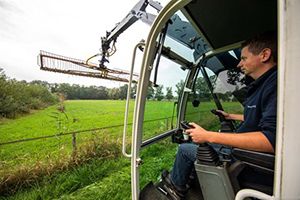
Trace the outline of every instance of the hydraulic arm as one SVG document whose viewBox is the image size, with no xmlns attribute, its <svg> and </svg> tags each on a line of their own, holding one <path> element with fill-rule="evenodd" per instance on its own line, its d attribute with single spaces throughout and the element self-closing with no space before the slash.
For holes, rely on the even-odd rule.
<svg viewBox="0 0 300 200">
<path fill-rule="evenodd" d="M 158 2 L 151 0 L 140 0 L 130 11 L 124 19 L 120 22 L 110 31 L 106 31 L 106 36 L 102 37 L 101 38 L 101 46 L 100 50 L 101 60 L 99 60 L 100 64 L 100 68 L 105 68 L 105 62 L 109 62 L 107 58 L 114 54 L 116 50 L 115 46 L 118 36 L 122 33 L 133 24 L 140 19 L 142 21 L 147 24 L 151 25 L 154 20 L 156 16 L 156 15 L 146 12 L 146 9 L 148 5 L 149 5 L 159 12 L 162 8 L 162 7 L 159 2 Z"/>
</svg>

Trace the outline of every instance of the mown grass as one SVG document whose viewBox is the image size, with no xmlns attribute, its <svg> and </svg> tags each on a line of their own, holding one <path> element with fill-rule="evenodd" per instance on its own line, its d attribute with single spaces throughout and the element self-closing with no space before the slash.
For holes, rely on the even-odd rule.
<svg viewBox="0 0 300 200">
<path fill-rule="evenodd" d="M 10 192 L 13 192 L 20 187 L 22 187 L 25 181 L 25 186 L 31 185 L 35 181 L 36 177 L 42 176 L 66 169 L 73 166 L 72 139 L 71 135 L 61 136 L 60 134 L 70 131 L 87 129 L 99 127 L 108 127 L 124 123 L 123 122 L 124 109 L 125 101 L 65 101 L 65 113 L 61 113 L 56 110 L 56 105 L 41 111 L 18 119 L 14 121 L 7 120 L 0 125 L 1 137 L 1 143 L 18 139 L 23 139 L 56 134 L 58 137 L 1 146 L 0 151 L 0 169 L 1 185 L 5 187 L 15 185 Z M 90 141 L 96 141 L 97 145 L 101 145 L 104 138 L 121 139 L 122 127 L 101 130 L 77 134 L 77 148 L 81 157 L 88 156 L 92 156 L 82 152 L 85 146 L 91 150 Z M 173 102 L 149 102 L 147 105 L 147 112 L 145 119 L 154 119 L 170 116 L 169 111 L 172 110 Z M 167 128 L 164 122 L 151 122 L 151 134 Z M 132 110 L 130 110 L 129 124 L 131 122 L 132 116 Z M 133 102 L 131 102 L 131 109 L 133 106 Z M 107 151 L 104 147 L 102 151 Z M 118 149 L 121 148 L 119 143 Z M 130 134 L 130 127 L 128 131 Z"/>
<path fill-rule="evenodd" d="M 8 120 L 0 124 L 0 143 L 23 139 L 57 134 L 57 137 L 22 143 L 0 146 L 0 177 L 3 173 L 7 173 L 2 170 L 15 170 L 16 165 L 18 169 L 20 164 L 33 166 L 35 163 L 44 159 L 47 160 L 58 155 L 66 154 L 70 154 L 72 150 L 72 135 L 62 136 L 59 134 L 77 130 L 83 130 L 101 127 L 106 127 L 118 125 L 122 125 L 124 119 L 125 101 L 66 101 L 65 104 L 66 109 L 65 114 L 57 111 L 56 106 L 53 106 L 39 112 L 14 120 Z M 159 104 L 156 102 L 149 102 L 145 120 L 171 116 L 172 104 L 171 102 L 162 102 Z M 79 145 L 91 137 L 98 136 L 109 134 L 111 137 L 120 138 L 122 133 L 122 127 L 106 130 L 94 131 L 77 135 L 77 145 Z M 132 123 L 132 111 L 133 103 L 132 101 L 129 116 L 129 123 Z"/>
<path fill-rule="evenodd" d="M 106 178 L 110 175 L 116 173 L 124 167 L 129 166 L 129 162 L 123 158 L 117 158 L 115 159 L 95 159 L 90 162 L 67 171 L 56 173 L 49 176 L 43 178 L 43 180 L 32 184 L 31 188 L 25 188 L 18 191 L 14 196 L 6 197 L 6 199 L 29 199 L 27 200 L 36 199 L 51 199 L 60 198 L 61 196 L 71 194 L 79 189 L 98 181 Z"/>
<path fill-rule="evenodd" d="M 53 199 L 57 198 L 68 199 L 130 199 L 130 161 L 120 156 L 120 144 L 115 142 L 121 137 L 122 127 L 112 129 L 78 134 L 77 139 L 79 153 L 77 159 L 72 158 L 71 136 L 56 137 L 38 141 L 0 146 L 0 158 L 1 178 L 10 173 L 17 175 L 21 173 L 24 177 L 35 168 L 41 173 L 29 174 L 40 177 L 31 179 L 28 183 L 20 186 L 17 193 L 5 198 L 12 199 Z M 121 101 L 65 101 L 67 118 L 63 113 L 58 113 L 55 106 L 43 110 L 16 120 L 7 120 L 0 124 L 0 142 L 46 135 L 58 134 L 62 132 L 122 124 L 125 102 Z M 145 185 L 150 180 L 155 180 L 163 169 L 171 167 L 176 151 L 176 145 L 167 140 L 149 147 L 142 151 L 142 156 L 144 163 L 141 168 L 141 186 Z M 203 103 L 199 108 L 191 108 L 187 110 L 188 120 L 198 122 L 207 128 L 217 129 L 217 118 L 208 111 L 214 107 L 214 103 Z M 146 105 L 145 120 L 157 119 L 171 116 L 173 108 L 173 102 L 161 102 L 149 101 Z M 144 133 L 147 137 L 162 132 L 170 127 L 170 119 L 144 123 Z M 240 106 L 235 103 L 225 103 L 225 109 L 231 111 L 241 111 Z M 130 116 L 132 116 L 133 101 L 131 102 Z M 60 168 L 49 168 L 49 165 L 60 166 Z M 104 150 L 108 154 L 102 154 Z M 110 139 L 105 141 L 105 137 Z"/>
<path fill-rule="evenodd" d="M 125 103 L 124 101 L 85 100 L 85 101 L 80 100 L 76 101 L 65 101 L 66 115 L 56 110 L 57 106 L 52 106 L 39 112 L 14 120 L 7 120 L 0 124 L 0 141 L 3 142 L 31 137 L 37 137 L 47 135 L 52 135 L 53 133 L 57 133 L 81 129 L 87 129 L 105 126 L 109 126 L 122 123 L 124 109 Z M 61 125 L 58 124 L 61 120 Z"/>
<path fill-rule="evenodd" d="M 55 173 L 50 176 L 45 176 L 41 181 L 37 181 L 31 185 L 31 187 L 20 190 L 14 195 L 3 199 L 25 200 L 38 199 L 92 199 L 131 199 L 130 168 L 130 160 L 120 156 L 109 159 L 104 159 L 96 158 L 83 165 L 72 168 L 63 172 Z M 152 146 L 142 151 L 141 156 L 144 162 L 141 167 L 141 186 L 143 186 L 151 180 L 157 180 L 162 170 L 170 168 L 172 162 L 173 162 L 176 151 L 176 145 L 171 143 L 168 139 Z"/>
</svg>

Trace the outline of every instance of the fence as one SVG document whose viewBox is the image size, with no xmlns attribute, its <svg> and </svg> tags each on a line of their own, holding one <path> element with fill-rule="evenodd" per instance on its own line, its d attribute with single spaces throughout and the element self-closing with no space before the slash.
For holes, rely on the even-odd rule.
<svg viewBox="0 0 300 200">
<path fill-rule="evenodd" d="M 0 142 L 0 153 L 1 157 L 0 162 L 0 174 L 7 174 L 7 171 L 14 171 L 18 170 L 19 166 L 24 166 L 30 168 L 40 164 L 38 163 L 46 164 L 57 161 L 63 160 L 67 160 L 71 157 L 77 159 L 77 156 L 84 158 L 90 159 L 89 156 L 98 156 L 98 153 L 109 152 L 113 153 L 113 152 L 117 153 L 117 151 L 120 147 L 120 138 L 118 133 L 122 133 L 124 124 L 119 124 L 117 125 L 107 126 L 83 130 L 58 133 L 51 135 L 21 139 L 12 141 Z M 173 117 L 165 117 L 147 120 L 144 121 L 145 125 L 143 129 L 143 140 L 146 140 L 173 128 L 176 122 L 174 115 Z M 128 135 L 130 138 L 131 126 L 134 123 L 128 123 Z M 199 112 L 186 114 L 189 115 L 199 114 Z M 53 140 L 50 142 L 45 140 L 49 139 Z M 111 132 L 113 135 L 111 138 Z"/>
<path fill-rule="evenodd" d="M 124 126 L 124 124 L 118 124 L 120 125 L 108 126 L 90 129 L 75 131 L 63 133 L 60 133 L 52 135 L 37 137 L 33 138 L 29 138 L 12 141 L 0 143 L 0 146 L 8 145 L 13 144 L 27 142 L 33 141 L 50 138 L 66 136 L 67 135 L 72 135 L 72 143 L 73 151 L 76 151 L 77 149 L 77 141 L 76 143 L 77 134 L 82 133 L 93 133 L 91 132 L 96 131 L 114 128 L 119 128 Z M 153 122 L 158 121 L 165 120 L 166 129 L 168 129 L 169 125 L 169 119 L 173 118 L 171 117 L 168 117 L 164 118 L 160 118 L 148 120 L 144 121 L 144 123 Z M 128 123 L 128 125 L 132 125 L 132 123 Z"/>
</svg>

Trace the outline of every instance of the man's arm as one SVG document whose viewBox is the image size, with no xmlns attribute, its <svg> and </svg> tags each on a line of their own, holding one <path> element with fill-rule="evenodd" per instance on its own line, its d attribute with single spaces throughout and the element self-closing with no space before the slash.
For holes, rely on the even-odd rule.
<svg viewBox="0 0 300 200">
<path fill-rule="evenodd" d="M 225 118 L 225 119 L 229 120 L 244 121 L 244 116 L 241 114 L 233 114 L 225 112 L 221 110 L 215 110 L 218 112 L 222 114 Z"/>
<path fill-rule="evenodd" d="M 251 150 L 255 151 L 264 152 L 274 153 L 274 149 L 269 141 L 263 133 L 259 131 L 255 132 L 239 133 L 240 134 L 230 133 L 223 133 L 208 131 L 204 129 L 198 125 L 194 123 L 190 123 L 191 125 L 195 127 L 196 128 L 191 129 L 187 129 L 186 131 L 191 137 L 194 143 L 202 143 L 206 142 L 219 144 L 229 146 L 235 147 L 243 149 Z"/>
</svg>

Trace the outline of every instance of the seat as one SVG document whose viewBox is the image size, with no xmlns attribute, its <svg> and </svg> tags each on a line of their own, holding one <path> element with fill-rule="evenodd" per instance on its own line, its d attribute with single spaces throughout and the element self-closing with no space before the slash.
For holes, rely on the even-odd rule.
<svg viewBox="0 0 300 200">
<path fill-rule="evenodd" d="M 228 172 L 234 191 L 237 192 L 241 189 L 246 188 L 254 189 L 265 193 L 271 195 L 273 194 L 274 169 L 275 155 L 267 153 L 258 152 L 241 149 L 237 148 L 233 148 L 232 152 L 232 156 L 235 161 L 229 168 L 228 166 Z"/>
<path fill-rule="evenodd" d="M 197 156 L 197 160 L 195 163 L 195 167 L 204 199 L 225 199 L 227 200 L 234 199 L 235 194 L 240 190 L 245 188 L 257 190 L 265 193 L 271 195 L 273 194 L 274 164 L 275 156 L 271 154 L 245 150 L 236 148 L 232 148 L 231 159 L 220 159 L 220 152 L 216 152 L 209 144 L 203 144 L 198 146 Z M 219 154 L 219 156 L 215 156 L 215 154 Z"/>
</svg>

